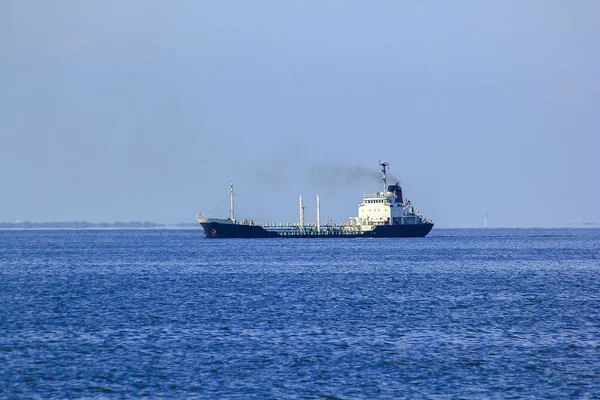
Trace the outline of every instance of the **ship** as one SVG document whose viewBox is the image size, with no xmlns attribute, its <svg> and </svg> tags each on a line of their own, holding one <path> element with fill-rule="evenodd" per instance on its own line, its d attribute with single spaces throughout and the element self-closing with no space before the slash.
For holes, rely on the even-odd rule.
<svg viewBox="0 0 600 400">
<path fill-rule="evenodd" d="M 320 219 L 320 199 L 317 194 L 317 216 L 316 223 L 305 223 L 303 199 L 299 196 L 299 220 L 295 222 L 271 222 L 263 223 L 248 219 L 239 220 L 235 218 L 234 209 L 234 194 L 233 183 L 229 184 L 230 204 L 230 218 L 212 218 L 208 213 L 198 213 L 195 217 L 202 227 L 206 238 L 315 238 L 370 237 L 384 238 L 397 237 L 425 237 L 432 229 L 434 225 L 433 221 L 424 217 L 421 212 L 414 207 L 410 200 L 405 200 L 399 181 L 388 186 L 387 181 L 388 161 L 380 160 L 382 188 L 379 192 L 368 194 L 364 194 L 361 201 L 358 205 L 358 215 L 342 223 L 329 222 L 322 224 Z"/>
</svg>

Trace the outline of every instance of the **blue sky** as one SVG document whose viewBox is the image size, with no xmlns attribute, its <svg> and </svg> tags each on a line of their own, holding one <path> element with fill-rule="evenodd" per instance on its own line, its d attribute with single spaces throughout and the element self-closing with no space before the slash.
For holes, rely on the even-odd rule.
<svg viewBox="0 0 600 400">
<path fill-rule="evenodd" d="M 305 199 L 307 218 L 314 213 L 314 197 L 320 193 L 323 218 L 341 221 L 355 214 L 361 194 L 378 189 L 380 183 L 362 171 L 378 169 L 378 159 L 386 159 L 403 186 L 406 196 L 440 227 L 481 227 L 484 207 L 488 209 L 490 227 L 571 226 L 600 220 L 599 202 L 600 50 L 599 1 L 413 2 L 385 1 L 181 1 L 177 2 L 119 1 L 88 2 L 72 1 L 35 2 L 5 0 L 0 3 L 0 88 L 0 181 L 2 189 L 0 221 L 143 220 L 166 222 L 194 221 L 195 212 L 228 215 L 228 182 L 235 182 L 237 217 L 261 220 L 296 220 L 298 194 Z"/>
</svg>

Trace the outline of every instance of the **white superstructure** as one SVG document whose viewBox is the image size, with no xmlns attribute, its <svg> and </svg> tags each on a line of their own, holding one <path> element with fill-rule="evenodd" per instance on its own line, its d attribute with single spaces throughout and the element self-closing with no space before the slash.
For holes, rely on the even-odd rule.
<svg viewBox="0 0 600 400">
<path fill-rule="evenodd" d="M 361 203 L 358 206 L 358 217 L 351 217 L 351 225 L 360 227 L 360 231 L 371 230 L 379 225 L 412 225 L 430 222 L 424 218 L 419 210 L 416 210 L 409 200 L 404 201 L 399 183 L 388 186 L 387 182 L 386 169 L 389 164 L 385 161 L 380 161 L 382 176 L 382 191 L 375 193 L 363 195 Z"/>
</svg>

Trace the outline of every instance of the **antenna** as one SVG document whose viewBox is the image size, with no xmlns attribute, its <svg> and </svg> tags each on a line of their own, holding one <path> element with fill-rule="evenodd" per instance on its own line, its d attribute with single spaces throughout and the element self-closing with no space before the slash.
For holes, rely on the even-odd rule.
<svg viewBox="0 0 600 400">
<path fill-rule="evenodd" d="M 387 190 L 387 184 L 386 169 L 389 164 L 387 161 L 381 160 L 379 162 L 380 167 L 381 166 L 382 178 L 383 186 L 383 190 L 381 191 L 386 192 Z"/>
<path fill-rule="evenodd" d="M 230 200 L 230 219 L 233 221 L 235 221 L 234 214 L 234 193 L 233 184 L 231 181 L 229 186 Z"/>
</svg>

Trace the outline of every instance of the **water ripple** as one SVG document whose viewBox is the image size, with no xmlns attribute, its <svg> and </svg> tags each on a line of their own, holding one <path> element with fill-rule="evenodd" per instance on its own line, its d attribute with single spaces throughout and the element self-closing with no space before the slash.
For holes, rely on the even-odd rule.
<svg viewBox="0 0 600 400">
<path fill-rule="evenodd" d="M 205 240 L 196 230 L 26 231 L 0 231 L 0 398 L 116 398 L 146 396 L 157 398 L 474 398 L 600 398 L 600 260 L 600 229 L 562 229 L 558 230 L 437 230 L 426 239 L 248 240 Z"/>
</svg>

